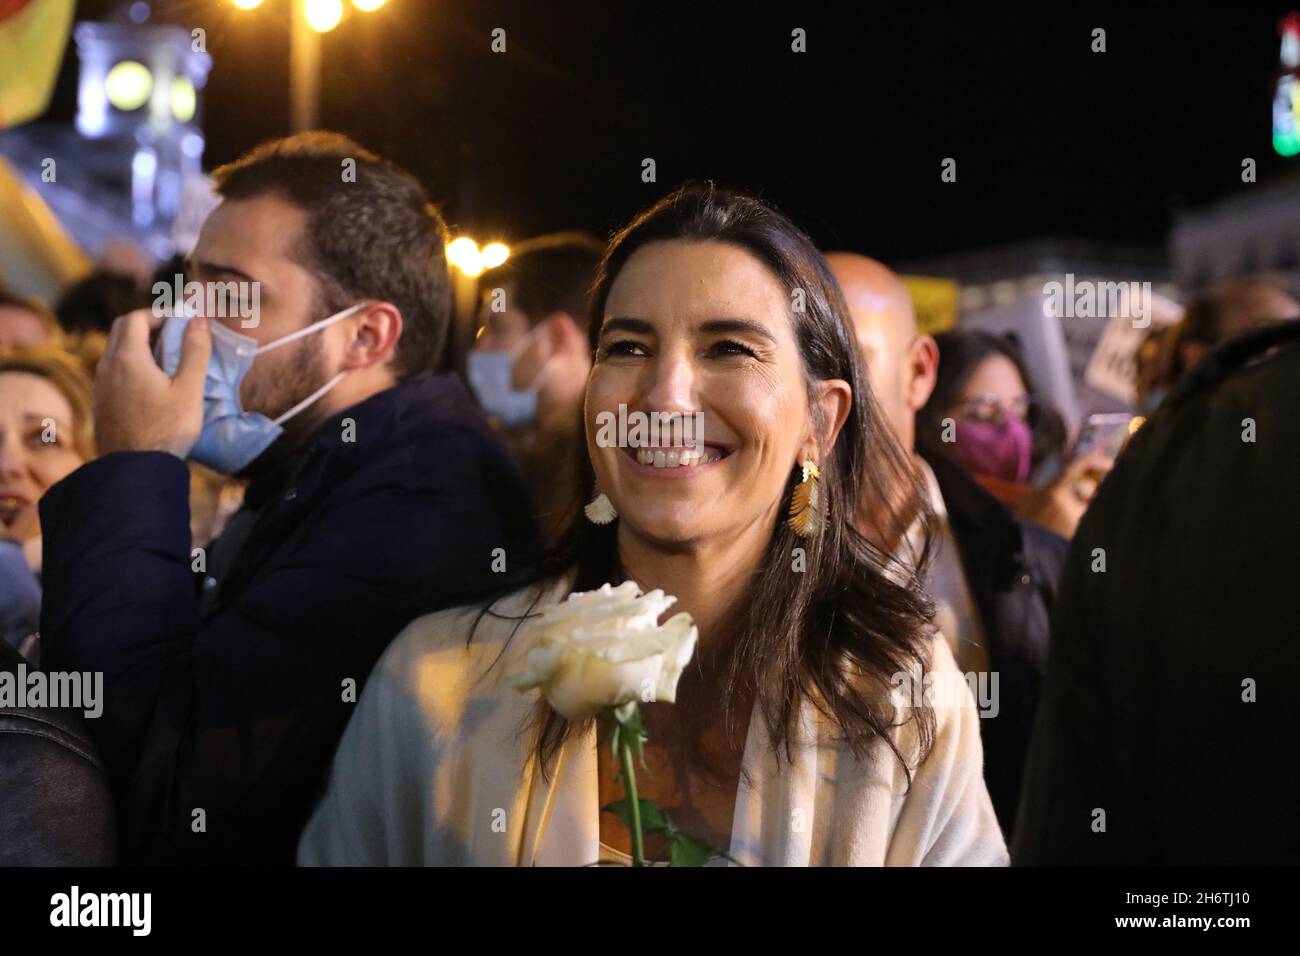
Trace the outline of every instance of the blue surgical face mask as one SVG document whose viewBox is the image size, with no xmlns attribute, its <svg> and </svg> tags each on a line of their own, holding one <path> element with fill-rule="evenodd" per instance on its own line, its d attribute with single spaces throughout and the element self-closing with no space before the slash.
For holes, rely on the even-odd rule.
<svg viewBox="0 0 1300 956">
<path fill-rule="evenodd" d="M 539 325 L 524 337 L 516 347 L 509 351 L 493 351 L 471 352 L 467 358 L 467 376 L 471 387 L 486 413 L 497 420 L 506 428 L 521 428 L 533 425 L 536 420 L 539 388 L 549 372 L 549 366 L 543 367 L 531 384 L 523 389 L 512 388 L 513 367 L 517 358 L 526 349 Z"/>
<path fill-rule="evenodd" d="M 347 374 L 343 370 L 302 401 L 274 420 L 259 412 L 243 410 L 240 392 L 242 382 L 257 355 L 321 330 L 328 325 L 354 314 L 368 303 L 362 302 L 264 345 L 215 321 L 210 323 L 212 349 L 204 386 L 204 424 L 198 441 L 188 454 L 190 459 L 224 474 L 235 474 L 254 462 L 283 432 L 283 424 L 323 397 Z M 190 320 L 189 314 L 168 317 L 161 328 L 156 347 L 156 358 L 166 374 L 174 376 L 179 366 L 184 332 Z"/>
</svg>

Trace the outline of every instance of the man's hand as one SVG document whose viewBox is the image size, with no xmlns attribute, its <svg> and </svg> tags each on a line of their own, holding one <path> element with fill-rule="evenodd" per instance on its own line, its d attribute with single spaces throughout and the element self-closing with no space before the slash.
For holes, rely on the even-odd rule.
<svg viewBox="0 0 1300 956">
<path fill-rule="evenodd" d="M 147 310 L 138 310 L 115 319 L 104 354 L 98 366 L 94 391 L 94 418 L 96 442 L 101 455 L 117 451 L 167 451 L 184 459 L 197 441 L 203 425 L 203 388 L 211 350 L 211 339 L 206 317 L 191 318 L 185 331 L 181 357 L 175 378 L 169 377 L 154 360 L 149 341 L 150 331 L 164 321 Z"/>
<path fill-rule="evenodd" d="M 1072 537 L 1099 484 L 1114 464 L 1114 460 L 1099 450 L 1093 450 L 1071 461 L 1060 475 L 1049 485 L 1032 491 L 1021 500 L 1015 510 L 1017 516 L 1048 528 L 1068 540 Z"/>
</svg>

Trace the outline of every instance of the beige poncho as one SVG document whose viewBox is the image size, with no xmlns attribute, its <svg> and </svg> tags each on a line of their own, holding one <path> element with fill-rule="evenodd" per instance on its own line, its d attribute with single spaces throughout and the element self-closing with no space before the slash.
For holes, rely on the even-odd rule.
<svg viewBox="0 0 1300 956">
<path fill-rule="evenodd" d="M 585 865 L 600 858 L 596 731 L 569 738 L 548 781 L 539 773 L 528 730 L 537 702 L 503 684 L 505 677 L 523 671 L 524 631 L 508 642 L 516 622 L 485 615 L 466 644 L 477 609 L 456 609 L 415 620 L 389 647 L 370 678 L 336 753 L 327 792 L 302 835 L 297 859 L 301 865 Z M 936 708 L 937 730 L 933 749 L 908 786 L 904 770 L 890 749 L 882 742 L 861 762 L 832 738 L 815 707 L 805 704 L 791 762 L 777 763 L 758 713 L 751 721 L 743 759 L 749 782 L 743 777 L 736 797 L 730 854 L 745 865 L 977 865 L 1005 865 L 1009 857 L 983 781 L 979 719 L 969 695 L 963 704 L 956 696 Z M 497 602 L 493 610 L 508 617 L 525 613 L 535 592 L 530 588 Z M 951 678 L 957 672 L 946 641 L 935 639 L 932 669 Z M 901 751 L 913 748 L 907 723 L 898 733 Z M 557 584 L 542 601 L 562 600 L 568 588 Z"/>
</svg>

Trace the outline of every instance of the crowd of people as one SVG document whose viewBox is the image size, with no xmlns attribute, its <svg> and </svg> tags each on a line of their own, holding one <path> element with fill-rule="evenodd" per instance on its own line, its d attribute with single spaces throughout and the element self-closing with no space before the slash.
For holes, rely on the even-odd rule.
<svg viewBox="0 0 1300 956">
<path fill-rule="evenodd" d="M 858 252 L 819 250 L 797 225 L 757 197 L 698 183 L 672 191 L 608 239 L 564 231 L 516 245 L 506 263 L 483 274 L 473 348 L 454 356 L 446 226 L 415 177 L 338 134 L 309 133 L 270 142 L 212 173 L 219 201 L 185 260 L 104 270 L 70 288 L 54 308 L 0 290 L 0 671 L 103 674 L 103 713 L 0 705 L 0 861 L 9 864 L 577 865 L 630 860 L 632 832 L 602 806 L 624 797 L 622 777 L 595 728 L 507 685 L 528 654 L 527 622 L 571 593 L 629 580 L 674 596 L 698 627 L 698 645 L 672 702 L 642 704 L 648 739 L 640 795 L 671 811 L 675 824 L 747 865 L 958 865 L 1297 861 L 1300 835 L 1289 808 L 1292 770 L 1269 757 L 1270 741 L 1300 720 L 1286 697 L 1300 660 L 1278 628 L 1300 503 L 1299 304 L 1276 282 L 1247 278 L 1195 292 L 1181 322 L 1152 332 L 1139 352 L 1137 389 L 1149 418 L 1121 451 L 1076 448 L 1012 338 L 963 327 L 924 334 L 904 282 L 883 263 Z M 151 306 L 153 277 L 258 286 L 257 321 Z M 620 410 L 704 418 L 702 447 L 599 441 L 597 421 Z M 992 693 L 899 700 L 897 677 L 964 676 Z M 356 160 L 355 182 L 339 183 L 342 160 Z"/>
</svg>

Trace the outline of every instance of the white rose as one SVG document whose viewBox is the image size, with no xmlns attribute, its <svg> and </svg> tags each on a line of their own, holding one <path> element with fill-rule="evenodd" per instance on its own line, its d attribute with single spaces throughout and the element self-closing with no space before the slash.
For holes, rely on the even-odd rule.
<svg viewBox="0 0 1300 956">
<path fill-rule="evenodd" d="M 639 701 L 675 702 L 676 683 L 694 651 L 698 633 L 689 614 L 679 612 L 660 626 L 657 618 L 677 600 L 657 589 L 644 594 L 629 580 L 616 588 L 607 583 L 597 590 L 570 594 L 567 601 L 547 607 L 526 632 L 536 640 L 525 656 L 529 671 L 511 678 L 510 684 L 522 690 L 539 688 L 556 712 L 573 721 L 589 718 L 604 708 Z"/>
</svg>

